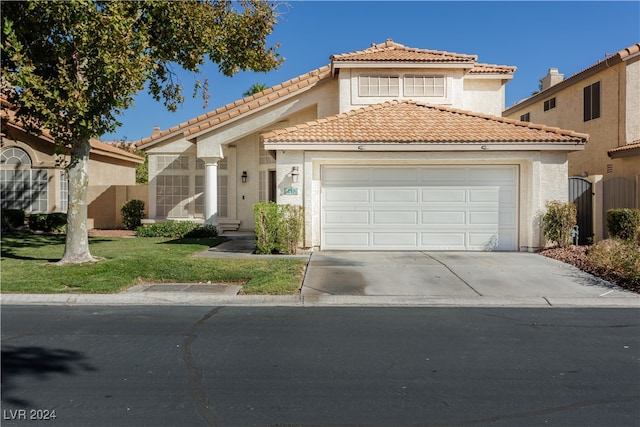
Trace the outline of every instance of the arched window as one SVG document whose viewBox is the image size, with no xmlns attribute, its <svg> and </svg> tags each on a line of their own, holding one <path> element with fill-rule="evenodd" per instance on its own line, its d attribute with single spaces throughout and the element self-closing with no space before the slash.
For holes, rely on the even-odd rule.
<svg viewBox="0 0 640 427">
<path fill-rule="evenodd" d="M 31 166 L 31 159 L 27 153 L 23 150 L 17 147 L 12 147 L 3 151 L 0 155 L 0 165 L 26 166 Z"/>
<path fill-rule="evenodd" d="M 48 208 L 48 171 L 45 169 L 31 169 L 32 162 L 28 154 L 23 150 L 17 147 L 10 147 L 0 152 L 0 188 L 1 208 L 20 209 L 29 212 L 47 212 Z"/>
</svg>

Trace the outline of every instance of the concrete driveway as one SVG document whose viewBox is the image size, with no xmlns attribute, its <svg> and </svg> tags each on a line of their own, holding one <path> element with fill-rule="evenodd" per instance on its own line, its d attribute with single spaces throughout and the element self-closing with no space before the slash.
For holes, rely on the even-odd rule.
<svg viewBox="0 0 640 427">
<path fill-rule="evenodd" d="M 595 298 L 613 300 L 623 297 L 627 302 L 640 299 L 637 294 L 623 290 L 569 265 L 537 254 L 514 252 L 373 252 L 321 251 L 312 253 L 301 292 L 304 297 L 340 295 L 365 296 L 446 298 L 450 300 L 468 301 L 488 299 L 511 301 L 520 299 L 529 300 L 545 299 L 551 306 L 551 300 L 557 301 Z"/>
</svg>

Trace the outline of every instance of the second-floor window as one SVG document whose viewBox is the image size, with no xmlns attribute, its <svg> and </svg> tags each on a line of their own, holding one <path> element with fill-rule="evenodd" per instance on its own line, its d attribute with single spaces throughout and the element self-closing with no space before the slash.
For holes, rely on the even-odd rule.
<svg viewBox="0 0 640 427">
<path fill-rule="evenodd" d="M 399 96 L 399 76 L 359 76 L 359 96 Z"/>
<path fill-rule="evenodd" d="M 544 102 L 543 110 L 546 111 L 547 111 L 556 107 L 556 98 L 554 97 L 545 101 Z"/>
<path fill-rule="evenodd" d="M 437 96 L 441 97 L 445 95 L 445 80 L 443 76 L 414 76 L 408 75 L 404 77 L 404 96 Z"/>
<path fill-rule="evenodd" d="M 520 121 L 525 122 L 530 122 L 530 114 L 529 112 L 520 116 Z"/>
<path fill-rule="evenodd" d="M 600 83 L 599 81 L 588 86 L 583 89 L 584 97 L 584 122 L 595 119 L 600 117 Z"/>
</svg>

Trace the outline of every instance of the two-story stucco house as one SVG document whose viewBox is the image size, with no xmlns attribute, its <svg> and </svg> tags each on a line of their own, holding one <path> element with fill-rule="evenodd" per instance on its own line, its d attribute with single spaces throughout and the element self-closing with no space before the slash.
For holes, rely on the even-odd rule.
<svg viewBox="0 0 640 427">
<path fill-rule="evenodd" d="M 587 135 L 499 117 L 504 108 L 505 85 L 513 76 L 516 67 L 478 63 L 477 56 L 413 48 L 388 40 L 363 50 L 331 56 L 330 64 L 176 126 L 155 133 L 137 144 L 149 154 L 149 207 L 150 219 L 201 219 L 227 230 L 231 226 L 251 231 L 254 227 L 252 205 L 267 200 L 304 206 L 305 219 L 304 246 L 325 249 L 366 250 L 534 250 L 544 245 L 538 221 L 548 200 L 567 200 L 567 153 L 583 149 Z"/>
<path fill-rule="evenodd" d="M 507 117 L 571 129 L 589 134 L 589 142 L 584 150 L 571 152 L 568 156 L 570 176 L 581 177 L 593 183 L 593 188 L 588 192 L 597 195 L 593 203 L 593 236 L 597 241 L 604 237 L 606 232 L 605 221 L 606 210 L 614 208 L 640 208 L 640 42 L 620 51 L 566 79 L 553 67 L 543 80 L 542 90 L 533 96 L 520 102 L 504 111 L 503 115 Z"/>
</svg>

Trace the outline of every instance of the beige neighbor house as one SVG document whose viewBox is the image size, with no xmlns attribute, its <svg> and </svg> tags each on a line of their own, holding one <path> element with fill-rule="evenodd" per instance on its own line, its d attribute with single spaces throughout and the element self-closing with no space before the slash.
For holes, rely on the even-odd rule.
<svg viewBox="0 0 640 427">
<path fill-rule="evenodd" d="M 586 195 L 595 194 L 592 204 L 593 238 L 597 241 L 606 236 L 606 210 L 613 208 L 640 208 L 640 42 L 614 54 L 586 69 L 566 79 L 557 69 L 551 68 L 542 83 L 542 91 L 504 111 L 503 116 L 521 120 L 572 129 L 589 134 L 589 141 L 584 150 L 568 153 L 569 175 L 578 182 L 582 179 L 591 183 L 593 188 Z"/>
<path fill-rule="evenodd" d="M 499 117 L 504 108 L 505 85 L 513 76 L 515 67 L 479 63 L 476 56 L 412 48 L 388 40 L 364 50 L 331 56 L 330 64 L 166 130 L 157 132 L 137 144 L 149 154 L 149 215 L 153 220 L 180 219 L 202 220 L 223 228 L 254 229 L 253 204 L 268 200 L 305 207 L 304 246 L 330 250 L 535 250 L 544 245 L 539 222 L 546 200 L 567 200 L 567 153 L 583 148 L 588 136 L 568 131 Z"/>
<path fill-rule="evenodd" d="M 27 213 L 67 212 L 68 183 L 63 166 L 68 156 L 57 154 L 55 142 L 45 130 L 39 137 L 29 133 L 15 120 L 9 104 L 2 99 L 2 128 L 0 136 L 0 170 L 1 202 L 2 208 L 22 209 Z M 146 186 L 135 186 L 135 166 L 145 161 L 141 157 L 97 140 L 91 140 L 91 147 L 89 163 L 88 212 L 88 228 L 117 228 L 122 226 L 120 207 L 128 200 L 136 198 L 146 200 L 148 191 Z"/>
</svg>

